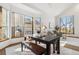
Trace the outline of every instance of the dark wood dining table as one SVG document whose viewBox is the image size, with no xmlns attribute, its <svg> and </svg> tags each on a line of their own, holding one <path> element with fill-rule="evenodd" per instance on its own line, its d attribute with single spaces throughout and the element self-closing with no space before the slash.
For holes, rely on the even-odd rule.
<svg viewBox="0 0 79 59">
<path fill-rule="evenodd" d="M 51 45 L 52 43 L 54 47 L 52 48 L 54 49 L 53 52 L 57 51 L 57 54 L 60 54 L 60 37 L 58 36 L 55 36 L 51 37 L 46 37 L 43 39 L 42 37 L 38 38 L 34 37 L 31 37 L 31 39 L 41 43 L 46 44 L 46 53 L 44 54 L 49 55 L 50 55 L 51 51 Z M 21 49 L 23 50 L 22 46 Z M 56 45 L 56 49 L 55 47 Z"/>
<path fill-rule="evenodd" d="M 54 36 L 51 38 L 44 38 L 46 39 L 32 37 L 31 36 L 32 40 L 33 40 L 46 44 L 46 55 L 50 55 L 51 49 L 51 44 L 55 44 L 52 46 L 56 45 L 56 48 L 54 46 L 53 49 L 55 49 L 53 52 L 55 52 L 55 50 L 57 51 L 57 54 L 60 54 L 60 37 L 58 36 Z"/>
</svg>

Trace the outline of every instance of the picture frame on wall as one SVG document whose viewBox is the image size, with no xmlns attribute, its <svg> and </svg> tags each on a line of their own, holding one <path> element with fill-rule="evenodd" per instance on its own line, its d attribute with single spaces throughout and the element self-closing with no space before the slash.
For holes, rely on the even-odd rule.
<svg viewBox="0 0 79 59">
<path fill-rule="evenodd" d="M 41 17 L 36 17 L 35 21 L 35 25 L 40 25 L 41 23 Z"/>
<path fill-rule="evenodd" d="M 34 26 L 36 31 L 39 30 L 41 31 L 41 17 L 36 17 L 35 20 L 35 26 Z"/>
</svg>

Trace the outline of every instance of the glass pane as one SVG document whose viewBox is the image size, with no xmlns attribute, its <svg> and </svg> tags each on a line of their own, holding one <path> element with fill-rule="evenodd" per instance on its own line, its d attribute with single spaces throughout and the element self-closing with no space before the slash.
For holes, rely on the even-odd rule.
<svg viewBox="0 0 79 59">
<path fill-rule="evenodd" d="M 60 18 L 61 31 L 63 33 L 68 33 L 72 34 L 74 32 L 73 28 L 74 26 L 73 22 L 74 24 L 73 20 L 74 22 L 73 17 L 74 16 L 65 16 Z"/>
<path fill-rule="evenodd" d="M 66 33 L 66 24 L 67 26 L 66 21 L 67 23 L 66 17 L 62 17 L 60 20 L 61 24 L 60 23 L 61 27 L 61 32 Z"/>
<path fill-rule="evenodd" d="M 7 10 L 3 8 L 2 9 L 2 32 L 3 32 L 2 36 L 3 38 L 7 38 L 8 36 L 8 31 L 7 18 Z"/>
<path fill-rule="evenodd" d="M 35 31 L 40 30 L 41 32 L 41 17 L 35 17 L 35 24 L 34 22 L 35 26 L 34 25 L 35 28 L 34 29 Z"/>
<path fill-rule="evenodd" d="M 32 21 L 32 17 L 30 16 L 24 16 L 24 31 L 25 35 L 28 34 L 28 35 L 32 35 L 33 31 L 32 25 L 33 25 Z"/>
</svg>

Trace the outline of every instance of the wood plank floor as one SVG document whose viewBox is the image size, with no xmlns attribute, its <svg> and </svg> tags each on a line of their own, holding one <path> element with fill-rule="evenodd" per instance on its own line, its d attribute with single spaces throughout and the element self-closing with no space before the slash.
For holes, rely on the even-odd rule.
<svg viewBox="0 0 79 59">
<path fill-rule="evenodd" d="M 63 47 L 67 48 L 77 51 L 79 51 L 79 46 L 75 46 L 70 44 L 67 44 Z"/>
</svg>

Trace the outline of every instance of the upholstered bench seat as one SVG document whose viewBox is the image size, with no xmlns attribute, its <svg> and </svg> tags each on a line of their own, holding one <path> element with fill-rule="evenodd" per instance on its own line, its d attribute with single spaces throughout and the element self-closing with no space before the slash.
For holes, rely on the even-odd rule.
<svg viewBox="0 0 79 59">
<path fill-rule="evenodd" d="M 26 42 L 24 45 L 34 53 L 38 55 L 41 55 L 45 53 L 46 49 L 43 47 L 34 43 L 30 42 Z"/>
</svg>

